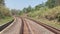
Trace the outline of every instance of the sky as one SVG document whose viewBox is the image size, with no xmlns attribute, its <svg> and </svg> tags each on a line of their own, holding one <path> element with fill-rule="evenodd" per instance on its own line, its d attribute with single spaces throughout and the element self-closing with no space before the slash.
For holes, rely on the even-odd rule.
<svg viewBox="0 0 60 34">
<path fill-rule="evenodd" d="M 33 7 L 39 4 L 43 4 L 41 3 L 48 1 L 46 0 L 5 0 L 6 6 L 11 9 L 23 9 L 24 7 L 28 7 L 30 5 Z"/>
</svg>

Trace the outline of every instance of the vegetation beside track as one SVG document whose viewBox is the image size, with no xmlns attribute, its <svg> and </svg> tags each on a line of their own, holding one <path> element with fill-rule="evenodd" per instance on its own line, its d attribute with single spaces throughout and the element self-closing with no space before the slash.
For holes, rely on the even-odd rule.
<svg viewBox="0 0 60 34">
<path fill-rule="evenodd" d="M 59 25 L 60 27 L 60 6 L 56 7 L 55 7 L 51 9 L 47 9 L 46 12 L 43 7 L 43 10 L 41 10 L 31 13 L 33 12 L 28 13 L 28 17 L 30 17 L 41 22 L 51 26 L 56 28 L 59 29 L 60 29 Z"/>
<path fill-rule="evenodd" d="M 12 15 L 10 9 L 5 6 L 5 0 L 0 0 L 0 25 L 2 25 L 6 23 L 7 23 L 13 19 L 14 18 L 10 15 Z"/>
<path fill-rule="evenodd" d="M 48 19 L 40 18 L 41 19 L 30 17 L 31 18 L 35 20 L 48 25 L 58 29 L 60 30 L 60 26 L 59 22 L 52 20 L 53 21 L 46 20 Z"/>
<path fill-rule="evenodd" d="M 13 20 L 13 17 L 5 17 L 5 18 L 0 20 L 0 25 L 6 24 L 7 23 Z"/>
<path fill-rule="evenodd" d="M 26 15 L 27 17 L 30 17 L 34 19 L 41 21 L 43 23 L 47 24 L 56 28 L 60 29 L 59 25 L 60 26 L 60 1 L 59 0 L 47 0 L 47 2 L 41 4 L 36 5 L 33 9 L 30 5 L 28 8 L 25 8 L 20 12 L 20 15 L 22 15 L 25 16 Z M 57 5 L 57 4 L 59 4 Z M 58 1 L 59 1 L 59 2 Z M 57 3 L 58 2 L 58 3 Z M 22 14 L 21 14 L 22 13 Z"/>
</svg>

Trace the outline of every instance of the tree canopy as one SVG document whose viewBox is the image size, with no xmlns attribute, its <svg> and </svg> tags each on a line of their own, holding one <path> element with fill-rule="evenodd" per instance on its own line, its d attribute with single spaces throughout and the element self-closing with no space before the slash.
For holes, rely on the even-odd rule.
<svg viewBox="0 0 60 34">
<path fill-rule="evenodd" d="M 6 16 L 11 16 L 11 11 L 10 13 L 9 7 L 8 9 L 5 5 L 5 0 L 0 0 L 0 18 L 4 18 Z"/>
</svg>

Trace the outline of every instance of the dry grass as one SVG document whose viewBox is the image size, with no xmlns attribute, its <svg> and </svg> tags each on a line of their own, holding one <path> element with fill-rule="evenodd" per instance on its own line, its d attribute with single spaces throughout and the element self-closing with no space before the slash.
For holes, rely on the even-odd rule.
<svg viewBox="0 0 60 34">
<path fill-rule="evenodd" d="M 31 11 L 28 15 L 30 16 L 28 17 L 31 17 L 37 20 L 41 21 L 41 22 L 54 27 L 58 29 L 60 29 L 60 26 L 59 21 L 58 23 L 56 19 L 55 19 L 51 21 L 50 21 L 46 19 L 42 19 L 46 17 L 44 16 L 48 15 L 48 17 L 50 17 L 55 18 L 56 14 L 57 16 L 60 16 L 60 14 L 59 15 L 57 14 L 60 13 L 60 9 L 60 6 L 57 7 L 53 8 L 54 9 L 50 9 L 44 10 L 46 9 L 42 10 L 36 11 L 32 13 Z M 58 18 L 57 17 L 57 19 L 58 19 Z"/>
</svg>

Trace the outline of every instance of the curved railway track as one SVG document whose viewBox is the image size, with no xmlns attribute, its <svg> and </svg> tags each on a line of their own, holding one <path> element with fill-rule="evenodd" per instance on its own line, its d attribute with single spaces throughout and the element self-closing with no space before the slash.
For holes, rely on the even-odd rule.
<svg viewBox="0 0 60 34">
<path fill-rule="evenodd" d="M 35 20 L 34 20 L 30 18 L 26 18 L 31 20 L 42 26 L 51 31 L 56 34 L 60 34 L 60 30 L 48 25 Z"/>
<path fill-rule="evenodd" d="M 28 18 L 16 17 L 16 19 L 13 23 L 8 26 L 3 30 L 2 29 L 1 34 L 60 34 L 60 30 L 57 29 L 43 23 L 36 21 L 32 19 Z"/>
</svg>

